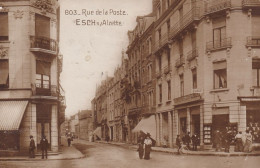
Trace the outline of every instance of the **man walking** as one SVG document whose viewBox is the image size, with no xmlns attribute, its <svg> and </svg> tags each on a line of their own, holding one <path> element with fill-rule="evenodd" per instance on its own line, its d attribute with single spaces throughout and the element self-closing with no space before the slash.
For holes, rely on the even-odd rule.
<svg viewBox="0 0 260 168">
<path fill-rule="evenodd" d="M 180 154 L 181 144 L 181 140 L 180 135 L 177 135 L 176 140 L 176 145 L 178 148 L 178 154 Z"/>
<path fill-rule="evenodd" d="M 196 151 L 197 151 L 197 147 L 199 144 L 199 140 L 200 142 L 199 137 L 197 134 L 194 134 L 192 137 L 193 150 Z"/>
<path fill-rule="evenodd" d="M 42 152 L 42 159 L 44 159 L 44 154 L 46 157 L 47 160 L 47 153 L 48 145 L 48 141 L 44 135 L 40 142 L 40 144 Z"/>
<path fill-rule="evenodd" d="M 35 147 L 35 142 L 32 135 L 30 135 L 30 140 L 29 153 L 29 157 L 31 158 L 35 158 L 35 151 L 34 153 Z"/>
</svg>

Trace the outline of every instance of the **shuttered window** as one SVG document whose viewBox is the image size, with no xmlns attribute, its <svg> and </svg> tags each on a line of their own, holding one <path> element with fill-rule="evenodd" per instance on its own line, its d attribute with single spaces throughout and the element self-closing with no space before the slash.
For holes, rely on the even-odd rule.
<svg viewBox="0 0 260 168">
<path fill-rule="evenodd" d="M 49 89 L 50 87 L 50 73 L 51 63 L 42 61 L 37 61 L 36 64 L 36 87 L 38 88 Z"/>
<path fill-rule="evenodd" d="M 9 84 L 9 78 L 8 80 L 9 74 L 9 66 L 8 61 L 7 59 L 3 59 L 1 60 L 0 61 L 0 88 L 7 88 Z"/>
<path fill-rule="evenodd" d="M 255 37 L 260 37 L 260 15 L 253 15 L 252 18 L 252 36 Z"/>
<path fill-rule="evenodd" d="M 226 61 L 222 61 L 224 62 L 218 62 L 213 64 L 214 74 L 214 89 L 225 88 L 227 88 L 227 71 L 226 66 L 227 68 Z"/>
<path fill-rule="evenodd" d="M 36 14 L 35 17 L 35 35 L 39 37 L 43 37 L 50 38 L 50 18 L 40 15 Z"/>
<path fill-rule="evenodd" d="M 8 13 L 6 12 L 2 12 L 4 13 L 0 13 L 0 40 L 7 40 L 9 39 L 8 35 L 9 37 L 8 28 Z"/>
</svg>

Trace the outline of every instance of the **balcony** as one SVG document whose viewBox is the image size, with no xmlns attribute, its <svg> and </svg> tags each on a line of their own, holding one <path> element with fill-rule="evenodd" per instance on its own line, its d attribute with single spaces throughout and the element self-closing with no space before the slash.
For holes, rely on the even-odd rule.
<svg viewBox="0 0 260 168">
<path fill-rule="evenodd" d="M 260 36 L 249 36 L 251 37 L 247 37 L 247 41 L 246 46 L 249 47 L 260 47 Z"/>
<path fill-rule="evenodd" d="M 171 70 L 171 65 L 168 65 L 164 67 L 164 74 L 168 74 Z"/>
<path fill-rule="evenodd" d="M 54 40 L 49 38 L 36 36 L 30 36 L 30 40 L 31 46 L 30 50 L 34 52 L 38 52 L 52 55 L 56 55 L 57 53 L 57 42 Z"/>
<path fill-rule="evenodd" d="M 242 8 L 245 9 L 260 8 L 260 0 L 243 0 L 242 3 Z"/>
<path fill-rule="evenodd" d="M 184 58 L 182 55 L 181 57 L 177 59 L 175 63 L 175 67 L 178 68 L 185 64 Z"/>
<path fill-rule="evenodd" d="M 256 96 L 259 97 L 260 95 L 260 87 L 254 86 L 255 87 L 251 87 L 250 89 L 252 93 L 252 96 Z"/>
<path fill-rule="evenodd" d="M 187 53 L 187 61 L 191 61 L 197 57 L 198 57 L 198 50 L 196 49 L 194 49 L 190 51 Z"/>
<path fill-rule="evenodd" d="M 170 33 L 165 33 L 157 42 L 156 40 L 154 47 L 155 51 L 159 50 L 161 47 L 165 46 L 166 43 L 167 45 L 168 41 L 168 36 L 169 38 L 168 34 Z"/>
<path fill-rule="evenodd" d="M 169 38 L 172 39 L 176 37 L 179 33 L 183 32 L 183 31 L 191 26 L 195 26 L 194 25 L 193 23 L 199 21 L 200 17 L 200 11 L 198 7 L 191 9 L 190 11 L 181 18 L 180 17 L 180 21 L 174 25 L 171 29 L 169 34 Z"/>
<path fill-rule="evenodd" d="M 211 52 L 211 51 L 223 49 L 230 48 L 232 47 L 232 39 L 231 37 L 229 38 L 223 38 L 225 39 L 215 41 L 207 42 L 206 47 L 207 52 Z"/>
<path fill-rule="evenodd" d="M 205 15 L 213 14 L 214 13 L 218 13 L 226 10 L 231 8 L 231 0 L 219 0 L 215 1 L 211 1 L 211 3 L 206 3 L 205 11 Z"/>
<path fill-rule="evenodd" d="M 33 95 L 36 96 L 52 96 L 57 97 L 58 95 L 57 90 L 57 86 L 55 85 L 51 85 L 51 86 L 47 84 L 45 85 L 39 84 L 35 84 L 35 89 L 33 89 Z"/>
</svg>

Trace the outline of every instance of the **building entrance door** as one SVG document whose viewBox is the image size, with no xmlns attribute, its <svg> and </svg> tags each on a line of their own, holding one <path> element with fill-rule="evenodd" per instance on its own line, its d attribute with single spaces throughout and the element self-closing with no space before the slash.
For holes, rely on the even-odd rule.
<svg viewBox="0 0 260 168">
<path fill-rule="evenodd" d="M 192 133 L 191 131 L 192 135 L 197 134 L 199 137 L 200 133 L 200 115 L 198 114 L 196 115 L 192 115 Z"/>
<path fill-rule="evenodd" d="M 217 130 L 221 131 L 219 132 L 223 134 L 226 132 L 226 127 L 228 127 L 229 123 L 229 114 L 221 114 L 219 115 L 213 115 L 212 118 L 212 134 L 213 132 L 212 138 L 213 144 L 215 147 L 214 140 L 215 138 L 214 137 Z"/>
</svg>

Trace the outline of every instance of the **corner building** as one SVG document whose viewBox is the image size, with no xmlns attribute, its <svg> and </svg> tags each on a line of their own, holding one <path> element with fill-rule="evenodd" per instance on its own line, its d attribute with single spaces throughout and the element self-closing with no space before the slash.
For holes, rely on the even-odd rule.
<svg viewBox="0 0 260 168">
<path fill-rule="evenodd" d="M 0 145 L 1 150 L 13 150 L 18 153 L 27 153 L 29 148 L 30 135 L 34 136 L 38 148 L 42 136 L 46 136 L 49 144 L 49 150 L 57 152 L 59 144 L 59 131 L 60 119 L 64 118 L 64 96 L 61 95 L 61 91 L 59 79 L 59 73 L 61 72 L 62 60 L 62 56 L 58 55 L 59 53 L 58 43 L 59 39 L 59 3 L 55 0 L 0 0 L 0 69 L 0 132 L 1 136 Z"/>
</svg>

